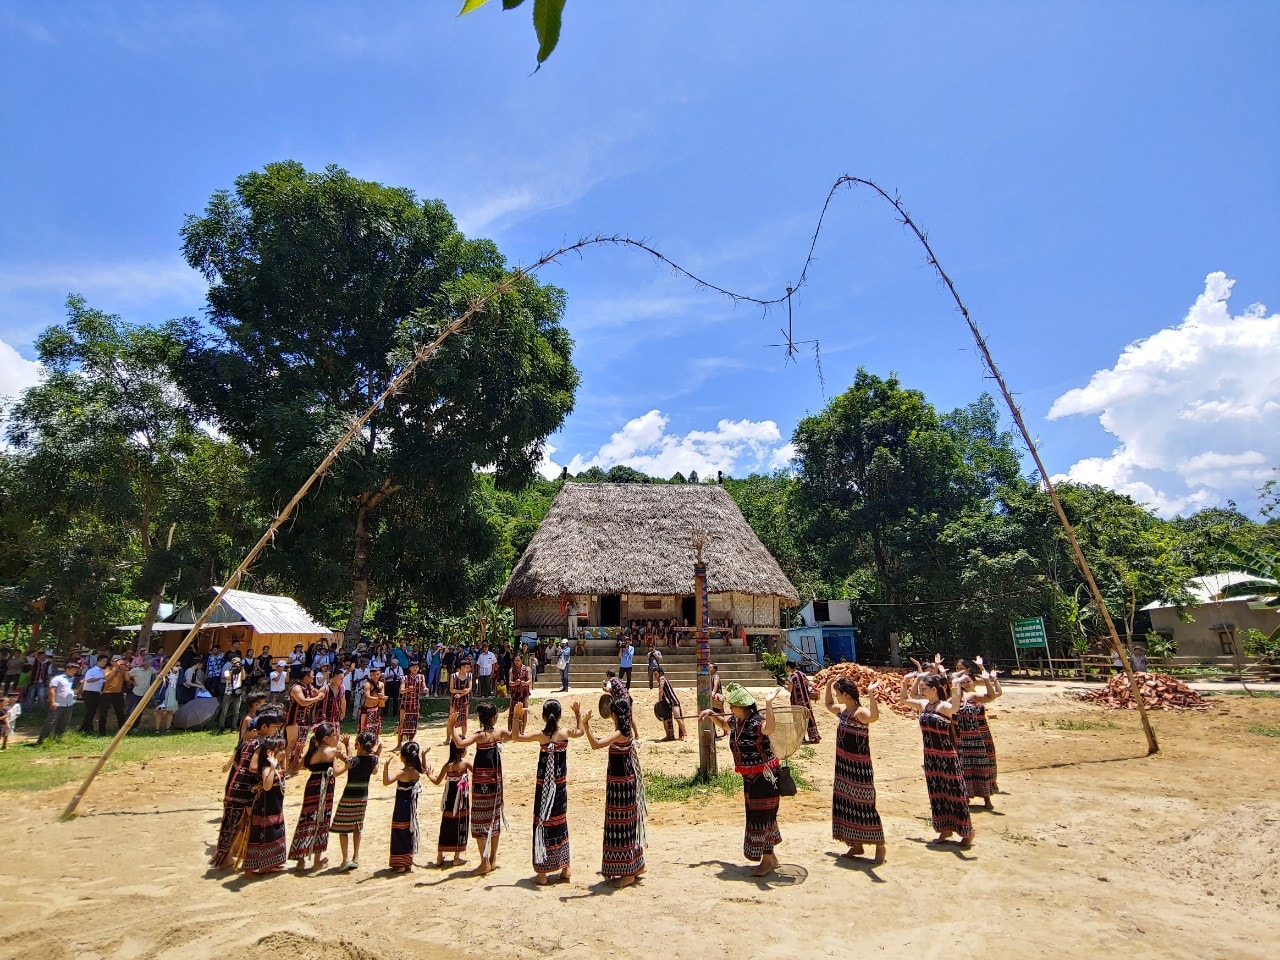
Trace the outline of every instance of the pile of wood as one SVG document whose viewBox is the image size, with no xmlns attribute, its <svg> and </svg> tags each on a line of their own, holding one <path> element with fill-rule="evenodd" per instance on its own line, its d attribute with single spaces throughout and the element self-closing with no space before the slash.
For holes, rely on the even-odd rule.
<svg viewBox="0 0 1280 960">
<path fill-rule="evenodd" d="M 857 685 L 861 694 L 865 696 L 871 683 L 879 681 L 881 685 L 874 691 L 875 698 L 880 705 L 901 716 L 915 716 L 917 711 L 902 702 L 900 695 L 902 677 L 905 671 L 879 670 L 856 663 L 839 663 L 825 668 L 817 673 L 814 678 L 815 686 L 819 687 L 829 679 L 843 677 L 853 680 Z"/>
<path fill-rule="evenodd" d="M 1202 696 L 1182 682 L 1168 675 L 1138 672 L 1136 676 L 1143 705 L 1150 710 L 1207 710 L 1210 705 Z M 1136 709 L 1131 694 L 1131 688 L 1127 675 L 1122 673 L 1113 676 L 1105 686 L 1096 690 L 1076 692 L 1077 699 L 1100 704 L 1110 709 Z"/>
</svg>

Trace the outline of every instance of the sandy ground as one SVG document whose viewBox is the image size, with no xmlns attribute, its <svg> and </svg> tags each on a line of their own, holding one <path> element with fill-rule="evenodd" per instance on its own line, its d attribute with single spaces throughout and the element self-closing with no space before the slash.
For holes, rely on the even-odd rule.
<svg viewBox="0 0 1280 960">
<path fill-rule="evenodd" d="M 386 870 L 392 788 L 374 787 L 360 871 L 246 880 L 204 866 L 219 814 L 222 757 L 169 759 L 103 776 L 73 822 L 56 819 L 73 787 L 36 794 L 7 794 L 0 828 L 0 957 L 171 960 L 242 956 L 372 960 L 403 957 L 728 958 L 907 955 L 915 957 L 1262 957 L 1273 953 L 1280 910 L 1280 741 L 1247 732 L 1252 724 L 1280 725 L 1280 699 L 1217 698 L 1207 714 L 1156 714 L 1162 752 L 1147 759 L 1135 716 L 1087 707 L 1030 685 L 1010 691 L 992 710 L 1002 789 L 995 814 L 974 812 L 978 840 L 971 851 L 932 848 L 916 723 L 886 714 L 872 731 L 880 806 L 890 846 L 884 866 L 838 862 L 829 824 L 834 718 L 820 718 L 824 739 L 804 768 L 818 790 L 782 802 L 782 869 L 768 881 L 750 878 L 741 856 L 741 796 L 651 806 L 647 875 L 634 887 L 616 892 L 598 879 L 605 757 L 576 740 L 570 758 L 573 882 L 538 888 L 530 880 L 533 745 L 506 747 L 508 831 L 503 837 L 498 871 L 478 880 L 459 870 L 421 868 L 401 877 Z M 694 745 L 646 743 L 642 756 L 648 768 L 688 774 L 698 765 Z M 426 788 L 422 805 L 422 864 L 434 859 L 439 788 Z M 648 691 L 640 691 L 645 737 L 658 736 Z M 294 780 L 286 810 L 291 834 L 302 790 Z M 420 740 L 439 744 L 442 729 L 426 728 Z M 1072 730 L 1070 720 L 1105 724 L 1102 729 Z"/>
</svg>

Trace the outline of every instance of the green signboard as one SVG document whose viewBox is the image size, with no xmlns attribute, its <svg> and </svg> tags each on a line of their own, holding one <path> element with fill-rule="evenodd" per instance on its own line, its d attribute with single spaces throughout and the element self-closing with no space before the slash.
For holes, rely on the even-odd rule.
<svg viewBox="0 0 1280 960">
<path fill-rule="evenodd" d="M 1012 631 L 1015 647 L 1024 649 L 1031 648 L 1041 648 L 1048 649 L 1047 637 L 1043 617 L 1037 617 L 1019 620 L 1012 624 Z"/>
</svg>

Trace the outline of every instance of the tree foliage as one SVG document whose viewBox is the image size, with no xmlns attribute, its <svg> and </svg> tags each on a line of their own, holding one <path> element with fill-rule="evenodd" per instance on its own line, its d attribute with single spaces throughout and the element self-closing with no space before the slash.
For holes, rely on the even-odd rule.
<svg viewBox="0 0 1280 960">
<path fill-rule="evenodd" d="M 214 332 L 192 322 L 187 327 L 179 380 L 199 411 L 252 453 L 251 482 L 263 506 L 274 510 L 298 487 L 349 422 L 378 398 L 420 344 L 432 341 L 449 322 L 512 276 L 492 242 L 465 238 L 440 200 L 419 201 L 410 191 L 358 180 L 334 166 L 316 174 L 291 161 L 238 177 L 234 190 L 215 193 L 202 217 L 189 217 L 183 231 L 185 258 L 210 280 L 208 319 Z M 487 467 L 502 489 L 519 489 L 531 482 L 544 439 L 570 411 L 577 382 L 568 334 L 560 324 L 564 293 L 521 275 L 506 293 L 495 297 L 374 415 L 358 444 L 348 448 L 267 560 L 268 567 L 312 603 L 330 600 L 347 588 L 349 638 L 359 634 L 371 592 L 403 576 L 427 603 L 463 601 L 470 593 L 464 563 L 489 553 L 494 541 L 477 503 L 475 467 Z"/>
</svg>

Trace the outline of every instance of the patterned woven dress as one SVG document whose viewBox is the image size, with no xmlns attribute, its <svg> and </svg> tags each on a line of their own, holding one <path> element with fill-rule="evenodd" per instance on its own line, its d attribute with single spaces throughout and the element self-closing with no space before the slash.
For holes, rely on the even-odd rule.
<svg viewBox="0 0 1280 960">
<path fill-rule="evenodd" d="M 390 857 L 389 864 L 392 869 L 401 869 L 411 867 L 418 848 L 419 829 L 417 811 L 420 788 L 420 782 L 416 780 L 410 782 L 398 781 L 393 811 L 390 844 Z"/>
<path fill-rule="evenodd" d="M 420 715 L 420 699 L 426 687 L 426 679 L 420 674 L 409 673 L 403 679 L 401 689 L 401 713 L 397 733 L 402 742 L 408 742 L 416 739 Z"/>
<path fill-rule="evenodd" d="M 297 726 L 298 734 L 289 759 L 290 769 L 294 769 L 294 765 L 299 762 L 304 754 L 308 737 L 313 724 L 316 704 L 300 705 L 290 695 L 286 707 L 286 727 Z M 303 696 L 309 698 L 315 696 L 316 688 L 310 683 L 301 685 Z"/>
<path fill-rule="evenodd" d="M 833 838 L 851 845 L 866 844 L 880 845 L 885 843 L 882 823 L 876 807 L 876 796 L 869 742 L 869 726 L 854 718 L 854 711 L 847 709 L 841 713 L 838 724 L 833 795 L 832 822 Z"/>
<path fill-rule="evenodd" d="M 224 808 L 216 848 L 210 863 L 216 867 L 229 866 L 233 842 L 242 818 L 253 804 L 258 775 L 250 771 L 249 766 L 259 742 L 256 738 L 249 738 L 238 742 L 224 791 Z"/>
<path fill-rule="evenodd" d="M 310 775 L 305 786 L 301 810 L 288 856 L 292 860 L 298 860 L 327 850 L 334 805 L 334 779 L 333 762 L 309 764 Z"/>
<path fill-rule="evenodd" d="M 952 736 L 951 719 L 936 711 L 936 703 L 923 708 L 919 721 L 923 739 L 925 778 L 931 806 L 933 829 L 940 834 L 956 833 L 963 839 L 970 839 L 974 833 L 969 813 L 967 788 Z"/>
<path fill-rule="evenodd" d="M 378 760 L 373 754 L 354 756 L 349 762 L 345 786 L 333 817 L 331 832 L 339 834 L 354 834 L 362 831 L 367 807 L 370 779 L 377 767 Z"/>
<path fill-rule="evenodd" d="M 455 674 L 450 686 L 450 711 L 456 715 L 455 722 L 460 724 L 468 715 L 471 692 L 472 686 L 470 676 L 464 680 L 459 674 Z M 463 692 L 454 692 L 454 680 Z"/>
<path fill-rule="evenodd" d="M 382 704 L 368 705 L 368 700 L 374 697 L 380 698 L 384 695 L 385 687 L 381 682 L 368 681 L 369 689 L 369 694 L 361 704 L 358 728 L 358 733 L 370 732 L 377 736 L 381 735 Z"/>
<path fill-rule="evenodd" d="M 798 666 L 791 674 L 791 679 L 790 701 L 792 705 L 803 706 L 807 712 L 807 727 L 806 740 L 811 743 L 819 743 L 821 738 L 818 730 L 814 713 L 811 702 L 808 677 Z"/>
<path fill-rule="evenodd" d="M 969 797 L 989 798 L 997 792 L 994 748 L 986 718 L 985 704 L 969 699 L 954 715 L 955 728 L 958 738 L 958 752 Z"/>
<path fill-rule="evenodd" d="M 608 879 L 638 875 L 645 867 L 645 810 L 644 784 L 632 739 L 609 745 L 604 819 L 602 875 Z"/>
<path fill-rule="evenodd" d="M 503 827 L 504 813 L 502 761 L 500 743 L 494 742 L 487 745 L 477 745 L 473 768 L 470 830 L 472 837 L 485 843 L 484 856 L 488 856 L 490 839 L 499 836 Z"/>
<path fill-rule="evenodd" d="M 340 686 L 335 690 L 333 684 L 326 684 L 323 692 L 326 696 L 315 706 L 319 716 L 319 722 L 329 722 L 340 728 L 344 713 L 344 694 Z"/>
<path fill-rule="evenodd" d="M 277 869 L 285 865 L 287 852 L 284 813 L 284 793 L 285 779 L 282 772 L 278 772 L 271 790 L 257 789 L 251 809 L 248 834 L 248 842 L 242 863 L 243 870 L 251 872 L 261 872 Z"/>
<path fill-rule="evenodd" d="M 665 736 L 669 739 L 674 738 L 676 730 L 676 725 L 682 718 L 682 708 L 678 696 L 668 678 L 664 674 L 659 683 L 659 699 L 669 705 L 671 711 L 669 717 L 664 722 Z"/>
<path fill-rule="evenodd" d="M 741 721 L 736 716 L 729 719 L 731 748 L 735 769 L 743 778 L 746 821 L 744 835 L 744 856 L 750 861 L 760 861 L 765 855 L 773 854 L 774 846 L 782 841 L 777 822 L 780 799 L 775 772 L 780 763 L 773 754 L 769 738 L 762 731 L 764 716 L 757 711 Z"/>
<path fill-rule="evenodd" d="M 445 787 L 441 800 L 441 821 L 438 836 L 438 854 L 451 853 L 456 854 L 465 852 L 469 841 L 470 827 L 470 807 L 471 793 L 470 774 L 464 771 L 447 774 L 445 780 Z"/>
<path fill-rule="evenodd" d="M 534 802 L 533 863 L 536 873 L 548 873 L 559 871 L 569 866 L 570 860 L 569 830 L 567 818 L 567 741 L 554 742 L 540 746 L 540 752 Z"/>
</svg>

